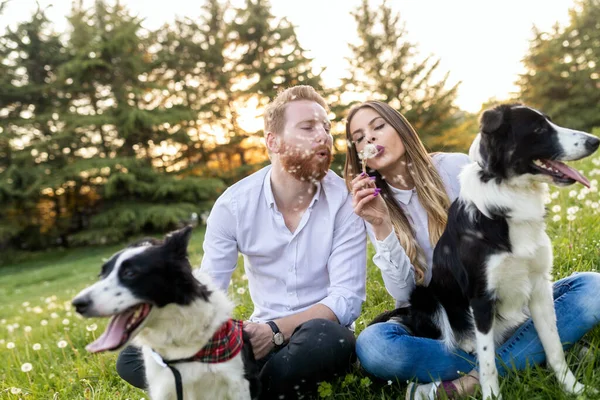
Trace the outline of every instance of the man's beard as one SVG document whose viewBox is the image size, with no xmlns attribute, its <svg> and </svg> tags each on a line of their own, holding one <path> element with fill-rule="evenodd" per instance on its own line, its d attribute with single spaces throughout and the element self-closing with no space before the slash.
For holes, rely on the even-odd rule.
<svg viewBox="0 0 600 400">
<path fill-rule="evenodd" d="M 279 156 L 283 169 L 297 179 L 301 181 L 309 181 L 316 182 L 322 180 L 326 175 L 332 162 L 332 157 L 331 150 L 326 146 L 319 146 L 309 152 L 308 151 L 293 147 L 283 143 L 282 147 L 282 151 Z M 325 158 L 321 158 L 316 155 L 318 151 L 324 151 L 328 154 Z"/>
</svg>

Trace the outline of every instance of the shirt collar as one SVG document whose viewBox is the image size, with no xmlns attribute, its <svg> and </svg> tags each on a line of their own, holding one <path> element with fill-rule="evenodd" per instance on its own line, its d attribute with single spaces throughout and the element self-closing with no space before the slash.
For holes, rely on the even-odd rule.
<svg viewBox="0 0 600 400">
<path fill-rule="evenodd" d="M 388 184 L 388 186 L 390 189 L 392 193 L 394 198 L 399 201 L 405 205 L 408 205 L 410 202 L 414 193 L 416 192 L 414 188 L 408 190 L 398 189 Z"/>
<path fill-rule="evenodd" d="M 265 177 L 263 184 L 263 190 L 264 194 L 268 207 L 272 207 L 277 208 L 275 202 L 274 198 L 270 179 L 272 171 L 272 166 L 268 171 Z M 319 198 L 321 193 L 322 182 L 316 182 L 316 190 L 314 195 L 310 203 L 308 208 L 312 208 L 315 205 Z"/>
</svg>

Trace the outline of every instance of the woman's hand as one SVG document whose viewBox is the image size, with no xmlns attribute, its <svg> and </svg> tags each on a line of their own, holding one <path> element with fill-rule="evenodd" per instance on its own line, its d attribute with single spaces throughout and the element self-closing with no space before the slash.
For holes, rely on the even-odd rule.
<svg viewBox="0 0 600 400">
<path fill-rule="evenodd" d="M 388 208 L 384 200 L 380 194 L 381 189 L 376 187 L 374 179 L 365 174 L 360 174 L 352 180 L 352 191 L 354 212 L 362 218 L 372 226 L 377 240 L 383 240 L 392 232 L 393 228 Z"/>
</svg>

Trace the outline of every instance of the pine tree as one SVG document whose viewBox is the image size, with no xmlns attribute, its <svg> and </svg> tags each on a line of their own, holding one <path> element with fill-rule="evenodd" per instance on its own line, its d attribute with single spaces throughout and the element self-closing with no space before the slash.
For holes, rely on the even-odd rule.
<svg viewBox="0 0 600 400">
<path fill-rule="evenodd" d="M 406 31 L 399 14 L 394 12 L 385 0 L 380 7 L 372 8 L 367 0 L 363 0 L 361 4 L 352 14 L 357 24 L 359 40 L 357 44 L 350 44 L 352 55 L 349 59 L 351 77 L 343 82 L 346 91 L 368 99 L 380 100 L 389 104 L 403 114 L 413 125 L 426 145 L 430 144 L 447 129 L 452 127 L 457 123 L 453 115 L 456 110 L 454 103 L 457 93 L 458 84 L 447 89 L 448 72 L 440 81 L 432 82 L 432 75 L 438 71 L 440 61 L 430 56 L 423 59 L 418 59 L 417 46 L 406 39 Z"/>
<path fill-rule="evenodd" d="M 46 245 L 40 235 L 53 229 L 53 224 L 48 224 L 48 215 L 55 212 L 56 204 L 41 191 L 43 183 L 55 168 L 65 164 L 65 155 L 59 145 L 48 145 L 52 137 L 61 127 L 56 120 L 56 110 L 60 107 L 59 91 L 56 84 L 57 70 L 67 57 L 58 35 L 52 31 L 44 11 L 39 7 L 30 20 L 20 23 L 13 29 L 9 27 L 0 39 L 1 74 L 0 79 L 0 219 L 0 248 L 13 244 L 23 247 Z"/>
<path fill-rule="evenodd" d="M 182 156 L 192 144 L 188 131 L 189 123 L 194 120 L 194 111 L 177 100 L 177 87 L 161 87 L 155 78 L 158 57 L 152 50 L 154 35 L 142 31 L 139 19 L 130 15 L 118 2 L 113 6 L 97 0 L 92 13 L 79 6 L 74 8 L 71 20 L 73 32 L 68 46 L 74 58 L 63 67 L 61 76 L 69 90 L 69 102 L 61 115 L 65 122 L 63 133 L 80 141 L 79 158 L 62 171 L 62 178 L 54 182 L 75 197 L 93 198 L 93 202 L 72 216 L 70 243 L 79 244 L 114 242 L 143 231 L 167 231 L 208 207 L 207 201 L 214 200 L 223 187 L 221 181 L 182 175 L 180 171 L 188 161 Z M 71 182 L 68 189 L 63 186 Z"/>
<path fill-rule="evenodd" d="M 574 8 L 570 10 L 570 23 L 565 28 L 555 25 L 551 32 L 545 32 L 535 29 L 528 53 L 524 59 L 526 73 L 520 76 L 518 83 L 520 87 L 520 100 L 529 105 L 538 108 L 550 116 L 559 124 L 589 132 L 600 125 L 600 0 L 579 0 Z"/>
</svg>

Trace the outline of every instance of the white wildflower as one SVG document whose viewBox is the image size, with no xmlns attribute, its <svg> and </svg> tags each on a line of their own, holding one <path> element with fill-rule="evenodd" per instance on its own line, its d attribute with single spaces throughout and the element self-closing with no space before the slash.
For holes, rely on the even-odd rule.
<svg viewBox="0 0 600 400">
<path fill-rule="evenodd" d="M 31 363 L 23 363 L 21 367 L 22 372 L 26 372 L 24 373 L 30 372 L 33 368 Z"/>
</svg>

